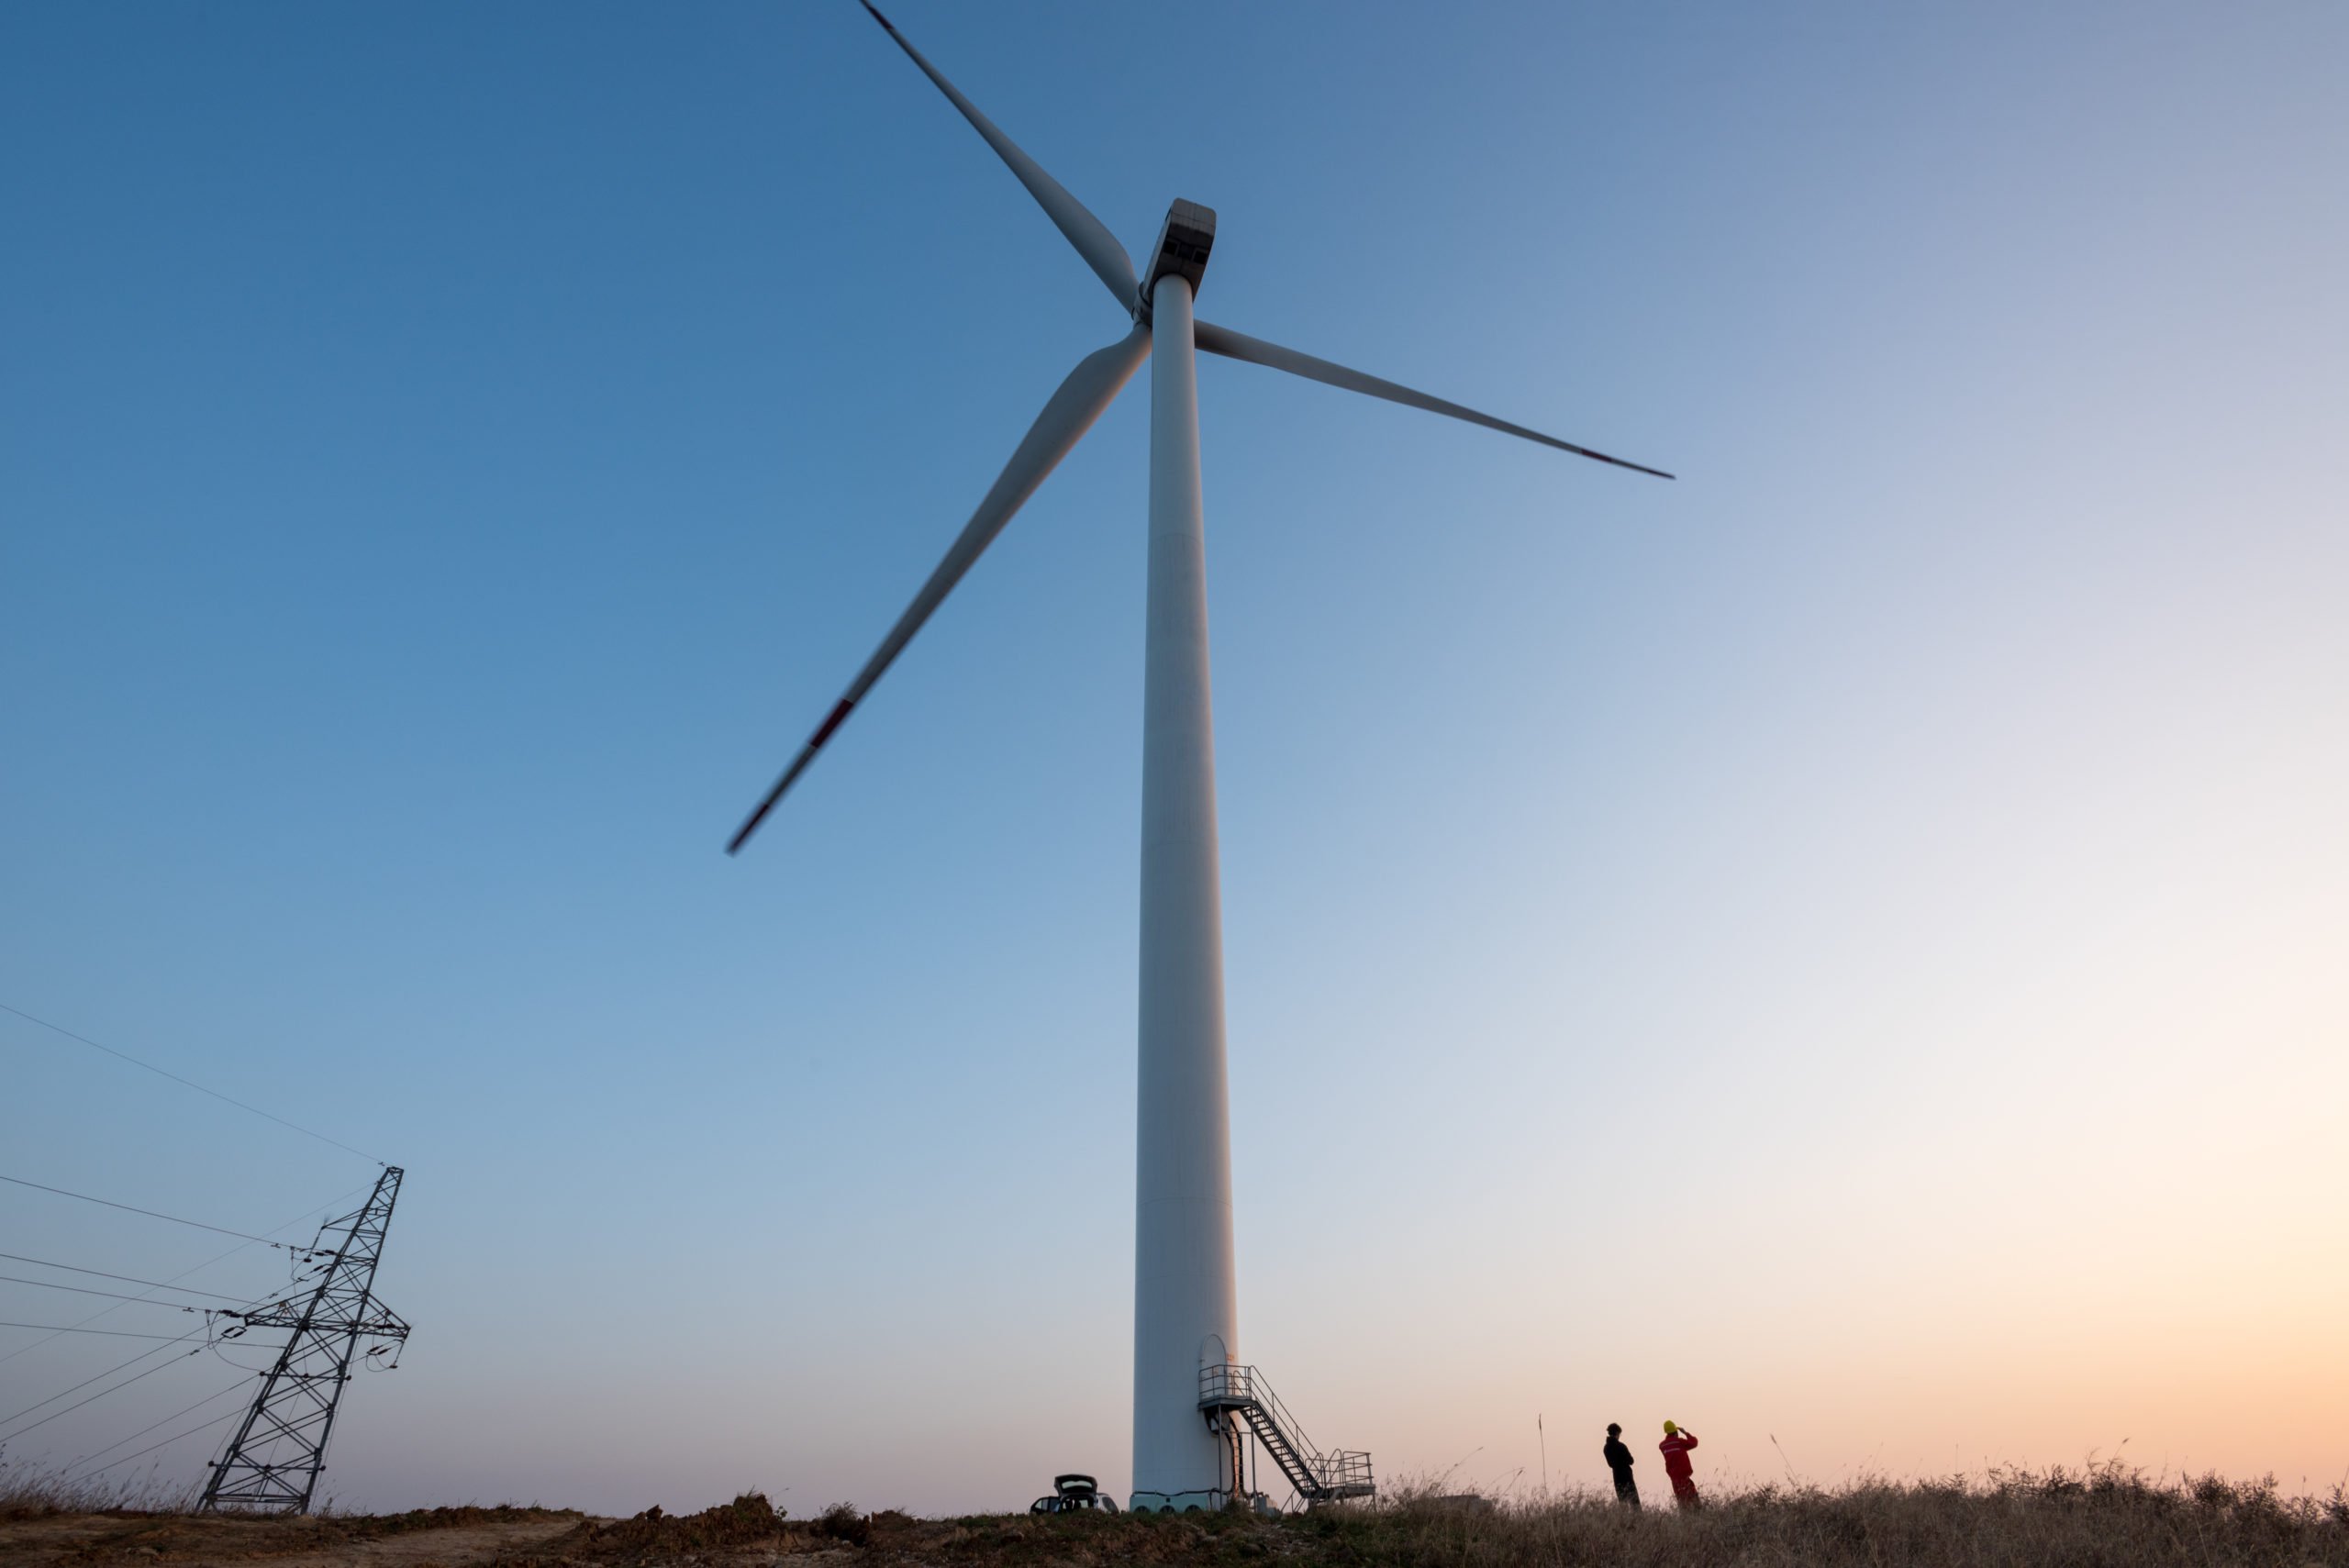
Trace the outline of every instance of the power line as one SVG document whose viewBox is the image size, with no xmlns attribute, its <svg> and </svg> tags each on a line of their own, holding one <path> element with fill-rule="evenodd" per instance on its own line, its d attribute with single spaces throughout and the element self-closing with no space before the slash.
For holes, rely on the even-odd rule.
<svg viewBox="0 0 2349 1568">
<path fill-rule="evenodd" d="M 183 1357 L 159 1362 L 154 1366 L 100 1391 L 75 1404 L 65 1407 L 16 1430 L 8 1433 L 1 1440 L 12 1440 L 33 1429 L 112 1393 L 177 1363 L 179 1360 L 200 1353 L 205 1347 L 198 1344 L 184 1353 Z M 39 1408 L 43 1405 L 53 1403 L 60 1398 L 106 1376 L 110 1375 L 112 1372 L 123 1370 L 139 1361 L 158 1353 L 168 1346 L 159 1346 L 90 1379 L 59 1395 L 23 1409 L 9 1417 L 0 1419 L 0 1426 Z M 179 1340 L 170 1343 L 180 1343 L 205 1330 L 192 1330 L 189 1334 L 181 1336 Z"/>
<path fill-rule="evenodd" d="M 182 1273 L 175 1279 L 181 1279 L 212 1266 L 242 1251 L 249 1243 L 240 1244 L 217 1255 Z M 28 1344 L 0 1357 L 0 1364 L 50 1342 L 59 1337 L 59 1333 L 52 1333 L 40 1340 L 37 1340 Z M 99 1310 L 80 1320 L 72 1328 L 79 1329 L 117 1310 L 119 1307 L 110 1307 Z M 167 1282 L 156 1288 L 177 1288 L 174 1282 Z M 14 1418 L 0 1418 L 0 1425 L 5 1425 L 6 1420 Z M 235 1297 L 221 1297 L 229 1300 L 240 1300 Z M 200 1294 L 212 1295 L 217 1293 L 206 1292 Z"/>
<path fill-rule="evenodd" d="M 20 1408 L 0 1418 L 0 1427 L 4 1427 L 20 1418 L 76 1392 L 80 1389 L 161 1353 L 161 1346 L 137 1354 L 39 1402 Z M 193 1337 L 195 1329 L 187 1337 Z"/>
<path fill-rule="evenodd" d="M 141 1215 L 263 1244 L 283 1250 L 295 1250 L 292 1244 L 164 1214 L 26 1180 L 0 1174 L 0 1182 L 6 1182 Z"/>
<path fill-rule="evenodd" d="M 50 1397 L 0 1418 L 0 1427 L 5 1427 L 23 1417 L 83 1388 L 161 1353 L 170 1346 L 184 1343 L 200 1334 L 207 1336 L 205 1343 L 193 1346 L 181 1357 L 167 1360 L 99 1391 L 86 1398 L 11 1432 L 0 1434 L 1 1444 L 142 1379 L 216 1345 L 219 1341 L 210 1337 L 211 1319 L 208 1312 L 206 1323 L 106 1369 Z M 103 1333 L 107 1331 L 61 1329 L 55 1332 L 77 1331 Z M 266 1299 L 265 1296 L 245 1303 L 248 1307 Z M 270 1300 L 267 1305 L 273 1307 L 283 1304 Z M 163 1338 L 160 1336 L 123 1336 L 128 1337 Z"/>
<path fill-rule="evenodd" d="M 0 1282 L 23 1284 L 46 1288 L 111 1298 L 120 1301 L 168 1306 L 184 1312 L 205 1310 L 196 1307 L 156 1298 L 151 1296 L 128 1296 L 85 1287 L 15 1276 L 0 1275 Z"/>
<path fill-rule="evenodd" d="M 69 1472 L 77 1467 L 97 1458 L 141 1437 L 151 1431 L 220 1398 L 225 1395 L 239 1390 L 253 1381 L 256 1373 L 241 1377 L 234 1383 L 181 1409 L 109 1445 L 73 1462 L 72 1465 L 67 1466 Z M 111 1468 L 139 1455 L 133 1454 L 95 1470 L 84 1472 L 83 1474 L 95 1474 L 105 1469 Z M 164 1441 L 176 1441 L 177 1437 Z M 199 1427 L 191 1430 L 199 1430 L 203 1428 Z"/>
<path fill-rule="evenodd" d="M 194 1082 L 5 1003 L 0 1003 L 0 1011 L 4 1011 L 217 1099 L 380 1165 L 385 1163 L 377 1157 Z"/>
<path fill-rule="evenodd" d="M 176 1282 L 210 1267 L 236 1254 L 253 1242 L 248 1240 L 180 1273 L 157 1288 L 172 1288 L 176 1286 Z M 5 1362 L 50 1341 L 59 1336 L 54 1332 L 43 1338 L 0 1356 L 0 1364 Z M 369 1189 L 372 1184 L 362 1183 L 358 1186 L 330 1199 L 322 1207 L 329 1213 L 344 1201 Z M 73 1327 L 80 1328 L 118 1310 L 118 1306 L 103 1308 L 80 1321 Z M 281 1230 L 299 1223 L 311 1210 L 306 1209 L 304 1213 L 273 1229 Z M 0 1418 L 0 1425 L 5 1425 L 6 1420 L 14 1418 Z M 248 1298 L 239 1305 L 250 1305 L 251 1298 Z M 275 1247 L 278 1243 L 267 1243 Z M 234 1301 L 239 1298 L 226 1297 Z"/>
<path fill-rule="evenodd" d="M 105 1337 L 121 1337 L 160 1340 L 173 1342 L 187 1336 L 167 1336 L 123 1331 L 83 1329 L 73 1327 L 27 1323 L 9 1321 L 0 1321 L 0 1328 L 16 1328 L 49 1330 L 59 1333 L 76 1332 Z"/>
<path fill-rule="evenodd" d="M 179 1290 L 184 1294 L 207 1296 L 220 1300 L 242 1303 L 247 1298 L 177 1285 L 170 1282 L 155 1282 L 21 1255 L 0 1252 L 0 1259 L 31 1263 L 41 1266 L 160 1288 Z"/>
<path fill-rule="evenodd" d="M 161 1353 L 172 1345 L 184 1342 L 199 1334 L 207 1335 L 206 1343 L 194 1346 L 181 1357 L 165 1361 L 99 1391 L 84 1399 L 11 1432 L 0 1433 L 0 1445 L 50 1421 L 173 1364 L 179 1360 L 200 1353 L 213 1342 L 209 1336 L 211 1323 L 208 1317 L 205 1326 L 191 1329 L 176 1338 L 132 1356 L 51 1396 L 0 1417 L 0 1428 L 6 1428 L 17 1420 L 83 1388 Z M 5 1360 L 50 1341 L 64 1332 L 106 1332 L 82 1327 L 118 1309 L 118 1305 L 103 1309 L 83 1320 L 81 1324 L 52 1329 L 44 1339 L 9 1353 L 11 1357 L 0 1357 Z M 279 1293 L 278 1288 L 241 1301 L 240 1306 L 249 1310 L 264 1302 L 268 1308 L 284 1304 L 273 1299 Z M 226 1259 L 251 1242 L 246 1241 L 174 1277 L 183 1278 Z M 369 1187 L 372 1184 L 362 1184 L 362 1187 L 356 1188 L 329 1201 L 326 1207 L 330 1210 L 345 1199 Z M 274 1229 L 283 1229 L 299 1222 L 301 1215 Z M 305 1209 L 305 1215 L 311 1211 Z"/>
<path fill-rule="evenodd" d="M 200 1334 L 206 1335 L 206 1342 L 195 1345 L 179 1356 L 164 1361 L 103 1388 L 74 1404 L 55 1411 L 12 1431 L 0 1433 L 0 1445 L 6 1442 L 91 1403 L 192 1356 L 198 1354 L 217 1341 L 210 1337 L 212 1319 L 208 1311 L 206 1324 L 130 1357 L 53 1396 L 0 1417 L 0 1428 L 5 1428 L 18 1420 L 82 1389 L 136 1365 L 140 1362 L 150 1359 L 175 1345 L 184 1343 Z M 13 1325 L 27 1327 L 47 1328 L 50 1331 L 44 1339 L 10 1354 L 15 1355 L 54 1339 L 65 1332 L 106 1333 L 110 1331 L 88 1329 L 83 1326 L 120 1308 L 118 1305 L 102 1309 L 83 1321 L 83 1325 L 61 1326 Z M 253 1238 L 174 1277 L 183 1278 L 226 1259 L 254 1240 L 260 1240 L 273 1246 L 280 1244 L 267 1241 L 265 1238 Z M 255 1309 L 258 1304 L 267 1304 L 259 1309 L 283 1306 L 283 1302 L 273 1299 L 284 1286 L 242 1301 L 241 1307 L 249 1310 Z M 329 1210 L 354 1193 L 367 1188 L 363 1185 L 331 1200 L 327 1207 Z M 300 1216 L 276 1228 L 281 1229 L 299 1222 Z M 121 1337 L 149 1337 L 126 1335 Z M 171 1288 L 167 1285 L 156 1288 Z"/>
<path fill-rule="evenodd" d="M 231 1409 L 180 1433 L 123 1457 L 87 1473 L 95 1474 L 130 1462 L 231 1418 L 239 1413 L 238 1409 Z"/>
</svg>

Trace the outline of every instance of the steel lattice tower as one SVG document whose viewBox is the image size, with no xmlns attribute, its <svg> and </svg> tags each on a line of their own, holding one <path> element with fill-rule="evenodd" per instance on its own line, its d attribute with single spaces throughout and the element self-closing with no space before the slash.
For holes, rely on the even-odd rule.
<svg viewBox="0 0 2349 1568">
<path fill-rule="evenodd" d="M 299 1307 L 288 1300 L 243 1317 L 248 1327 L 289 1329 L 289 1339 L 215 1469 L 198 1509 L 305 1513 L 309 1507 L 349 1370 L 361 1336 L 398 1343 L 408 1335 L 409 1326 L 372 1296 L 372 1284 L 403 1175 L 399 1167 L 386 1167 L 363 1207 L 325 1228 L 346 1231 L 316 1290 Z"/>
</svg>

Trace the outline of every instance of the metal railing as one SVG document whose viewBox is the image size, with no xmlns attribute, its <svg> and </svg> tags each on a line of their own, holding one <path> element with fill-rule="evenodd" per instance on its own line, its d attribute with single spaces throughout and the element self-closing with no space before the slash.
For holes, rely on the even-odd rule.
<svg viewBox="0 0 2349 1568">
<path fill-rule="evenodd" d="M 1359 1451 L 1334 1451 L 1319 1458 L 1321 1485 L 1332 1496 L 1369 1496 L 1375 1490 L 1370 1453 Z"/>
<path fill-rule="evenodd" d="M 1201 1368 L 1199 1408 L 1259 1411 L 1304 1470 L 1308 1492 L 1326 1496 L 1367 1496 L 1375 1489 L 1369 1453 L 1358 1451 L 1334 1451 L 1325 1453 L 1314 1447 L 1297 1422 L 1253 1366 L 1232 1363 L 1210 1363 Z"/>
</svg>

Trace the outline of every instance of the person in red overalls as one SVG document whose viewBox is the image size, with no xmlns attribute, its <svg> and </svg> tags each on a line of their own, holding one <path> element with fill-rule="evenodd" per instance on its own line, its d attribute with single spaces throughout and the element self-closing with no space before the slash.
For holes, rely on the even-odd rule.
<svg viewBox="0 0 2349 1568">
<path fill-rule="evenodd" d="M 1698 1437 L 1667 1419 L 1664 1424 L 1664 1438 L 1659 1446 L 1664 1457 L 1666 1474 L 1672 1485 L 1676 1507 L 1684 1510 L 1701 1508 L 1701 1500 L 1695 1485 L 1688 1452 L 1699 1445 Z"/>
</svg>

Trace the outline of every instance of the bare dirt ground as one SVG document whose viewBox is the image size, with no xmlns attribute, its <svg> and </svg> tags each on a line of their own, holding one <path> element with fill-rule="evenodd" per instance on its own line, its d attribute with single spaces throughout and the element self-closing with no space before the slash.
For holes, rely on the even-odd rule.
<svg viewBox="0 0 2349 1568">
<path fill-rule="evenodd" d="M 142 1513 L 69 1514 L 0 1521 L 0 1563 L 9 1568 L 212 1568 L 232 1564 L 244 1568 L 464 1568 L 538 1549 L 584 1522 L 577 1513 L 520 1508 L 455 1508 L 380 1518 L 255 1518 Z"/>
<path fill-rule="evenodd" d="M 1483 1503 L 1416 1492 L 1299 1515 L 985 1516 L 932 1520 L 839 1506 L 815 1519 L 787 1519 L 757 1493 L 696 1514 L 611 1519 L 534 1507 L 440 1508 L 396 1515 L 265 1518 L 0 1506 L 0 1568 L 1097 1568 L 1128 1563 L 1207 1568 L 2349 1568 L 2349 1496 L 2284 1497 L 2271 1482 L 2150 1481 L 2135 1473 L 2109 1469 L 1904 1484 L 1867 1481 L 1837 1489 L 1767 1486 L 1716 1496 L 1700 1513 L 1629 1512 L 1595 1495 Z"/>
</svg>

